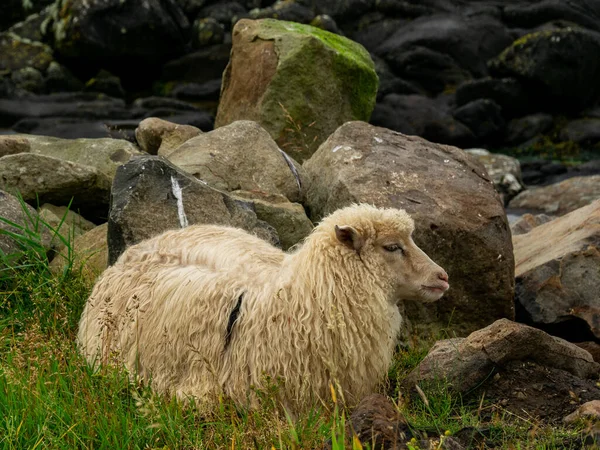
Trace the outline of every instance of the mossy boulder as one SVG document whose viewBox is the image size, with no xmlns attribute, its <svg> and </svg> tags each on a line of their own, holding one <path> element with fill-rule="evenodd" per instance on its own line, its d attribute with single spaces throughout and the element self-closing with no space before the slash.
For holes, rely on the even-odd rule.
<svg viewBox="0 0 600 450">
<path fill-rule="evenodd" d="M 220 103 L 215 126 L 220 127 L 238 120 L 251 120 L 259 122 L 283 149 L 297 160 L 301 161 L 308 158 L 329 135 L 345 122 L 353 120 L 368 121 L 375 104 L 378 82 L 373 62 L 368 53 L 361 45 L 342 37 L 311 26 L 271 19 L 255 20 L 242 19 L 235 25 L 233 32 L 233 47 L 230 61 L 223 76 L 223 84 Z"/>
<path fill-rule="evenodd" d="M 489 64 L 491 71 L 497 75 L 518 77 L 526 83 L 538 101 L 545 103 L 545 106 L 557 111 L 578 110 L 593 104 L 600 97 L 600 59 L 596 58 L 600 51 L 600 34 L 577 28 L 566 28 L 558 30 L 540 31 L 526 35 L 516 41 Z"/>
<path fill-rule="evenodd" d="M 45 71 L 53 60 L 52 48 L 39 42 L 30 41 L 22 38 L 12 33 L 0 33 L 0 72 L 5 71 L 11 72 L 30 67 L 41 71 Z"/>
</svg>

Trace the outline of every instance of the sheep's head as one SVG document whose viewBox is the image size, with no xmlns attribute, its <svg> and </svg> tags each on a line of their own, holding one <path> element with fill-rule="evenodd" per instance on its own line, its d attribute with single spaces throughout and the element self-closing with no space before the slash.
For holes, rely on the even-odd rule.
<svg viewBox="0 0 600 450">
<path fill-rule="evenodd" d="M 350 251 L 355 253 L 373 274 L 389 285 L 393 291 L 393 299 L 418 300 L 425 302 L 437 301 L 449 288 L 447 272 L 429 258 L 427 254 L 416 245 L 412 238 L 414 223 L 411 217 L 403 210 L 391 209 L 381 209 L 365 205 L 359 205 L 339 211 L 356 212 L 350 215 L 342 213 L 338 217 L 334 217 L 338 223 L 334 225 L 336 239 Z M 345 218 L 348 223 L 342 223 Z"/>
</svg>

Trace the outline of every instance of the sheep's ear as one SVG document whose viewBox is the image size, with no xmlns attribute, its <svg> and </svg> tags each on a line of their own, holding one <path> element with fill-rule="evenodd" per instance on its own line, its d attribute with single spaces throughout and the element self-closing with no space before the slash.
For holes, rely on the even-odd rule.
<svg viewBox="0 0 600 450">
<path fill-rule="evenodd" d="M 340 226 L 342 227 L 336 225 L 335 228 L 336 236 L 339 241 L 345 245 L 357 251 L 361 249 L 364 243 L 363 238 L 356 229 L 350 226 Z"/>
</svg>

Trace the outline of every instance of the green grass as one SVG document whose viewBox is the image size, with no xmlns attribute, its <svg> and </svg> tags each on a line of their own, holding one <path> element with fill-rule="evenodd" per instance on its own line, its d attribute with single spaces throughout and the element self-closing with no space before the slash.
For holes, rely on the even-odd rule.
<svg viewBox="0 0 600 450">
<path fill-rule="evenodd" d="M 49 226 L 33 216 L 27 226 L 11 235 L 21 243 L 20 258 L 0 254 L 0 449 L 306 449 L 318 449 L 329 441 L 333 450 L 369 448 L 369 444 L 361 445 L 346 428 L 348 412 L 335 402 L 335 392 L 330 401 L 297 418 L 282 414 L 273 394 L 275 386 L 261 393 L 263 400 L 258 410 L 243 410 L 224 399 L 211 410 L 156 395 L 148 387 L 132 382 L 123 370 L 106 366 L 94 373 L 77 352 L 75 341 L 78 320 L 91 287 L 79 269 L 73 266 L 73 251 L 66 252 L 67 266 L 61 273 L 52 273 L 41 232 Z M 568 448 L 564 442 L 578 442 L 579 430 L 545 427 L 511 415 L 496 415 L 484 421 L 482 413 L 488 406 L 477 399 L 466 401 L 451 392 L 443 382 L 423 389 L 422 397 L 408 398 L 400 393 L 398 382 L 428 353 L 426 348 L 397 353 L 389 374 L 389 382 L 382 387 L 398 404 L 416 435 L 434 437 L 456 434 L 467 427 L 482 435 L 496 448 Z M 54 236 L 70 248 L 70 238 Z M 409 447 L 419 448 L 415 440 Z"/>
</svg>

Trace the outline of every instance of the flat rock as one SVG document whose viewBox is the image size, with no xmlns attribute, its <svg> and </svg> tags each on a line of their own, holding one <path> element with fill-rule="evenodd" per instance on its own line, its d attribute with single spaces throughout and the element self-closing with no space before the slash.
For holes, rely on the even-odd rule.
<svg viewBox="0 0 600 450">
<path fill-rule="evenodd" d="M 135 132 L 136 139 L 142 150 L 150 154 L 154 155 L 158 154 L 166 157 L 186 141 L 202 133 L 200 129 L 189 125 L 181 125 L 156 118 L 148 118 L 140 122 Z"/>
<path fill-rule="evenodd" d="M 233 47 L 230 61 L 223 75 L 223 86 L 215 126 L 217 128 L 239 120 L 254 120 L 260 123 L 283 149 L 300 162 L 309 157 L 327 137 L 345 122 L 353 120 L 368 120 L 375 104 L 378 82 L 373 62 L 368 53 L 361 45 L 348 39 L 308 25 L 267 19 L 254 21 L 243 19 L 236 23 L 233 32 Z"/>
<path fill-rule="evenodd" d="M 73 207 L 77 207 L 91 214 L 105 211 L 108 205 L 110 190 L 110 178 L 93 167 L 59 159 L 54 157 L 30 153 L 21 153 L 0 157 L 0 187 L 10 192 L 20 192 L 24 200 L 31 202 L 50 203 L 58 205 L 68 205 L 73 198 Z"/>
<path fill-rule="evenodd" d="M 52 157 L 79 164 L 93 167 L 112 180 L 118 167 L 129 160 L 132 156 L 140 154 L 138 148 L 132 143 L 122 139 L 103 138 L 93 139 L 63 139 L 47 136 L 15 135 L 14 138 L 25 139 L 28 143 L 32 154 Z"/>
<path fill-rule="evenodd" d="M 382 207 L 404 208 L 416 221 L 415 242 L 435 261 L 447 270 L 450 278 L 451 288 L 439 302 L 425 305 L 406 301 L 408 318 L 418 331 L 425 332 L 448 326 L 461 336 L 503 317 L 513 318 L 514 266 L 510 231 L 502 203 L 484 167 L 460 149 L 432 143 L 418 137 L 405 135 L 359 122 L 350 122 L 339 128 L 304 165 L 309 179 L 306 203 L 313 223 L 337 209 L 355 202 L 365 202 Z"/>
<path fill-rule="evenodd" d="M 190 139 L 168 155 L 168 160 L 173 164 L 215 188 L 229 192 L 237 190 L 254 191 L 282 195 L 294 203 L 302 199 L 304 184 L 302 167 L 281 151 L 268 132 L 255 122 L 249 121 L 237 121 L 228 125 Z"/>
<path fill-rule="evenodd" d="M 592 378 L 600 372 L 600 364 L 596 363 L 588 352 L 568 342 L 537 329 L 505 319 L 500 319 L 487 327 L 474 332 L 467 337 L 450 339 L 437 342 L 425 358 L 403 381 L 403 386 L 412 390 L 415 384 L 445 379 L 455 391 L 465 393 L 484 381 L 499 368 L 512 361 L 532 361 L 547 367 L 563 370 L 581 378 Z"/>
<path fill-rule="evenodd" d="M 516 292 L 518 319 L 523 322 L 535 324 L 565 338 L 580 340 L 600 337 L 600 299 L 597 294 L 597 287 L 600 282 L 600 250 L 600 199 L 591 204 L 559 218 L 536 227 L 526 234 L 513 236 L 513 242 L 515 258 Z"/>
<path fill-rule="evenodd" d="M 258 219 L 250 203 L 231 197 L 227 194 L 212 188 L 205 183 L 185 173 L 161 157 L 153 156 L 137 156 L 118 168 L 113 184 L 108 226 L 108 244 L 109 264 L 113 264 L 127 247 L 159 234 L 169 229 L 181 228 L 191 224 L 219 224 L 240 227 L 274 244 L 279 244 L 277 234 L 272 227 Z"/>
<path fill-rule="evenodd" d="M 510 201 L 509 207 L 513 209 L 520 209 L 559 216 L 563 215 L 589 204 L 595 200 L 600 198 L 600 175 L 579 177 L 581 176 L 569 178 L 559 183 L 529 189 L 522 192 Z"/>
</svg>

